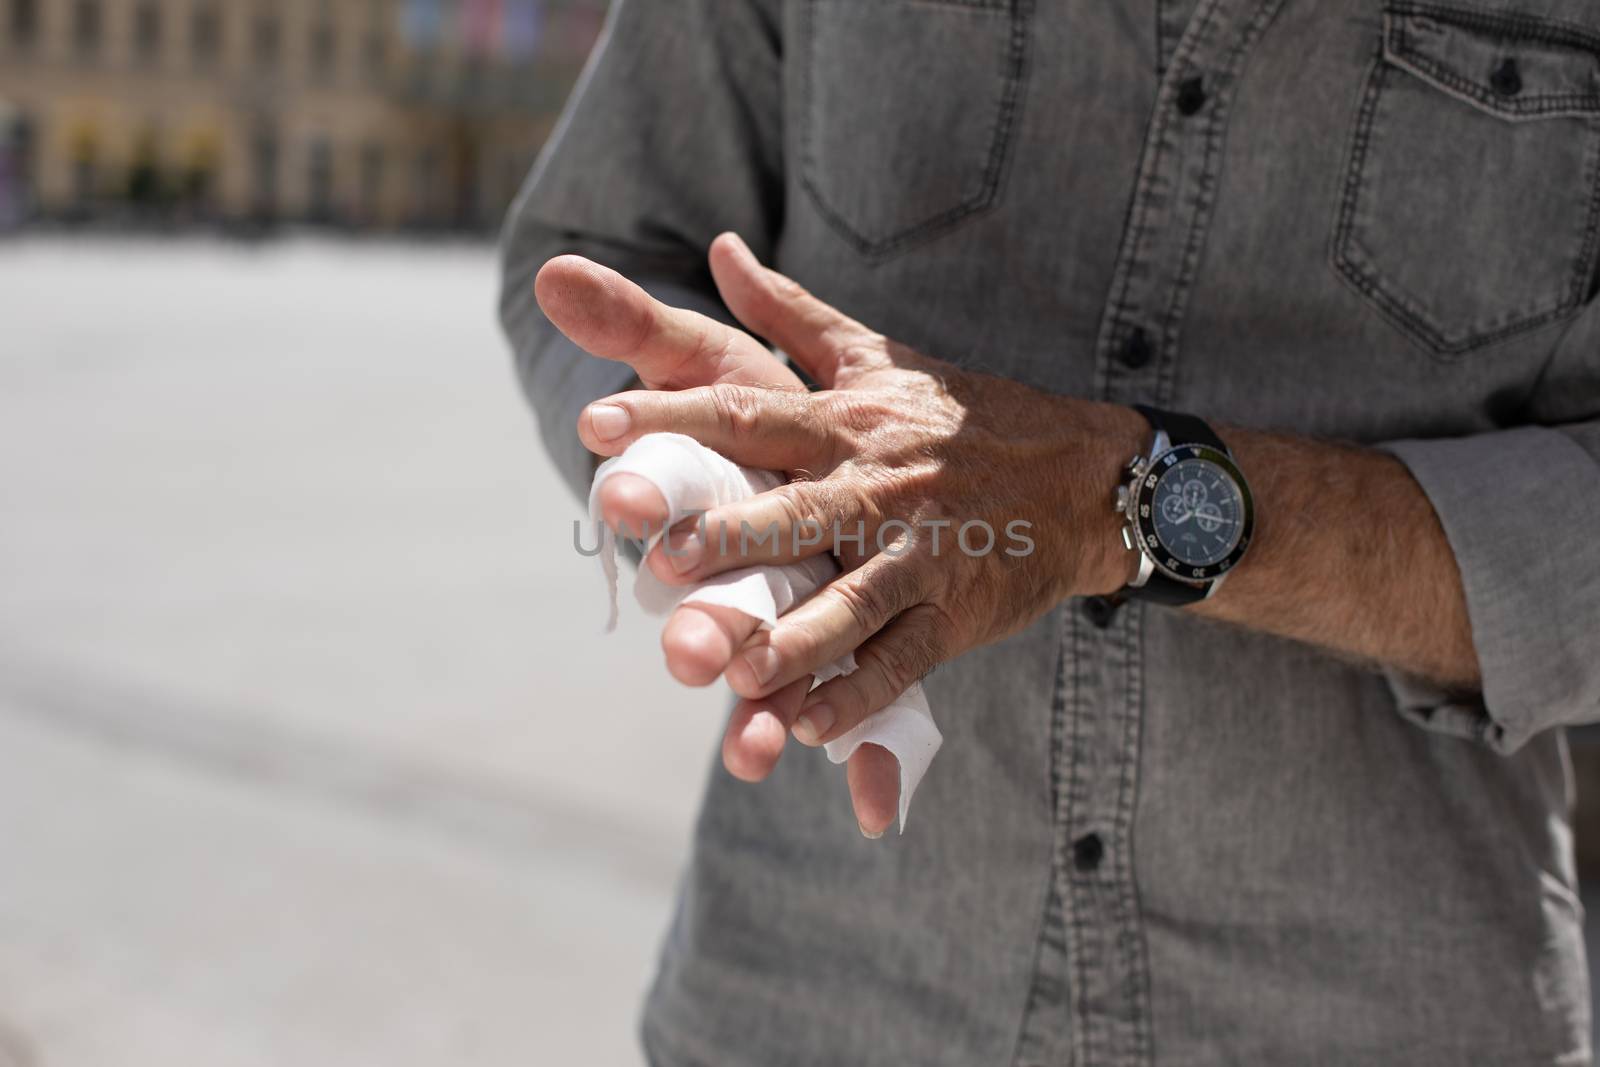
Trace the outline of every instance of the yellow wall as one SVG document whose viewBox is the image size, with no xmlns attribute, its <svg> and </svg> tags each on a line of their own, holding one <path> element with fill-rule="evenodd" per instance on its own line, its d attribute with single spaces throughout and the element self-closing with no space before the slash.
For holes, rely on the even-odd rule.
<svg viewBox="0 0 1600 1067">
<path fill-rule="evenodd" d="M 531 70 L 467 57 L 449 44 L 429 58 L 408 51 L 400 37 L 400 0 L 214 0 L 221 36 L 213 65 L 197 65 L 191 46 L 193 16 L 208 0 L 102 0 L 101 46 L 88 56 L 74 49 L 73 0 L 36 0 L 40 23 L 32 46 L 11 39 L 11 0 L 0 0 L 0 101 L 32 119 L 37 147 L 32 169 L 35 205 L 45 215 L 67 214 L 85 206 L 79 200 L 78 177 L 83 161 L 93 158 L 99 210 L 121 201 L 135 160 L 154 155 L 166 188 L 176 188 L 185 173 L 211 160 L 214 210 L 225 218 L 248 218 L 258 204 L 254 145 L 260 130 L 271 130 L 277 143 L 275 214 L 294 219 L 311 213 L 313 145 L 329 145 L 332 206 L 341 221 L 385 226 L 446 222 L 475 193 L 480 223 L 495 221 L 553 122 L 549 103 L 575 75 L 604 0 L 575 0 L 547 5 L 546 34 L 562 52 L 543 49 Z M 161 46 L 154 58 L 141 57 L 136 46 L 136 10 L 148 1 L 160 9 Z M 256 61 L 256 20 L 266 14 L 278 19 L 278 59 L 268 70 Z M 525 90 L 464 100 L 468 63 L 492 86 L 516 77 Z M 315 27 L 326 24 L 334 28 L 335 62 L 325 75 L 313 63 Z M 365 199 L 363 155 L 380 148 L 383 159 L 376 201 Z M 375 70 L 367 59 L 367 39 L 381 28 L 387 61 Z M 422 181 L 424 156 L 437 159 L 431 197 Z M 461 163 L 469 155 L 479 160 L 473 175 Z M 418 92 L 418 69 L 431 72 Z"/>
</svg>

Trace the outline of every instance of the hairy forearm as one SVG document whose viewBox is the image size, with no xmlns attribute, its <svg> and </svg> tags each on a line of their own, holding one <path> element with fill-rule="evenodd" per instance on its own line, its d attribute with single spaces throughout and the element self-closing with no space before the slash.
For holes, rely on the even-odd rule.
<svg viewBox="0 0 1600 1067">
<path fill-rule="evenodd" d="M 1249 480 L 1256 499 L 1257 531 L 1249 554 L 1213 597 L 1189 609 L 1195 613 L 1317 645 L 1337 653 L 1406 670 L 1451 688 L 1474 689 L 1479 683 L 1479 670 L 1460 576 L 1446 536 L 1424 492 L 1400 461 L 1377 450 L 1225 427 L 1220 431 Z"/>
</svg>

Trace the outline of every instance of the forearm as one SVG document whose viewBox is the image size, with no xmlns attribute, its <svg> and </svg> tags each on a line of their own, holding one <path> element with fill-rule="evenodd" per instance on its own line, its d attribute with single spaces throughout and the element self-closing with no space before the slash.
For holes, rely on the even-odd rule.
<svg viewBox="0 0 1600 1067">
<path fill-rule="evenodd" d="M 1345 656 L 1406 671 L 1453 690 L 1476 690 L 1480 675 L 1462 582 L 1450 544 L 1426 494 L 1400 460 L 1375 449 L 1223 426 L 1218 429 L 1250 483 L 1255 500 L 1256 528 L 1249 552 L 1212 597 L 1183 610 L 1312 644 Z M 1114 484 L 1116 464 L 1148 447 L 1149 425 L 1128 407 L 1077 403 L 1076 421 L 1096 443 L 1092 466 L 1103 471 L 1097 485 Z M 1081 517 L 1083 544 L 1103 546 L 1100 558 L 1090 571 L 1101 575 L 1096 591 L 1108 593 L 1124 586 L 1137 571 L 1138 554 L 1122 549 L 1119 515 L 1097 505 L 1109 495 L 1098 487 L 1082 495 L 1093 501 Z"/>
<path fill-rule="evenodd" d="M 1377 450 L 1225 427 L 1220 431 L 1249 479 L 1256 499 L 1257 533 L 1249 554 L 1213 597 L 1189 609 L 1201 615 L 1304 641 L 1348 656 L 1405 670 L 1451 688 L 1476 689 L 1480 673 L 1460 575 L 1447 538 L 1425 493 L 1398 459 Z"/>
</svg>

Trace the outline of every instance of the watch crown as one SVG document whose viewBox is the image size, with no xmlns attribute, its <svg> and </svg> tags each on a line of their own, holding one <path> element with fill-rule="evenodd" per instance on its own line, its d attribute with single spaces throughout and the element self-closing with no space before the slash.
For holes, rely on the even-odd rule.
<svg viewBox="0 0 1600 1067">
<path fill-rule="evenodd" d="M 1118 486 L 1116 490 L 1115 499 L 1115 510 L 1119 513 L 1126 513 L 1128 507 L 1130 496 L 1129 488 L 1126 486 Z"/>
<path fill-rule="evenodd" d="M 1138 473 L 1144 462 L 1144 457 L 1139 454 L 1135 454 L 1126 465 L 1126 469 L 1131 473 Z"/>
</svg>

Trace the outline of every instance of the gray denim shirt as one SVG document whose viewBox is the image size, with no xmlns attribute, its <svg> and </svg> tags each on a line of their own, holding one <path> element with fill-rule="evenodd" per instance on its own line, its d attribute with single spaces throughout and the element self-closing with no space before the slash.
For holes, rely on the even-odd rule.
<svg viewBox="0 0 1600 1067">
<path fill-rule="evenodd" d="M 506 231 L 504 320 L 547 445 L 577 487 L 592 469 L 572 425 L 580 405 L 627 383 L 627 368 L 586 358 L 549 328 L 530 297 L 531 276 L 547 256 L 576 250 L 621 269 L 669 301 L 721 313 L 702 261 L 709 239 L 728 228 L 830 303 L 929 354 L 1062 394 L 1160 405 L 1228 423 L 1366 443 L 1398 454 L 1431 498 L 1461 568 L 1483 690 L 1455 695 L 1295 643 L 1153 607 L 1069 601 L 1022 634 L 942 667 L 927 686 L 946 738 L 905 836 L 865 842 L 856 831 L 839 773 L 817 754 L 792 748 L 769 783 L 749 787 L 713 768 L 679 905 L 643 1021 L 644 1046 L 658 1065 L 1569 1064 L 1588 1062 L 1588 989 L 1571 847 L 1564 725 L 1600 717 L 1600 5 L 1587 0 L 1198 0 L 622 0 L 556 138 L 519 199 Z M 1375 517 L 1372 540 L 1413 536 Z"/>
</svg>

